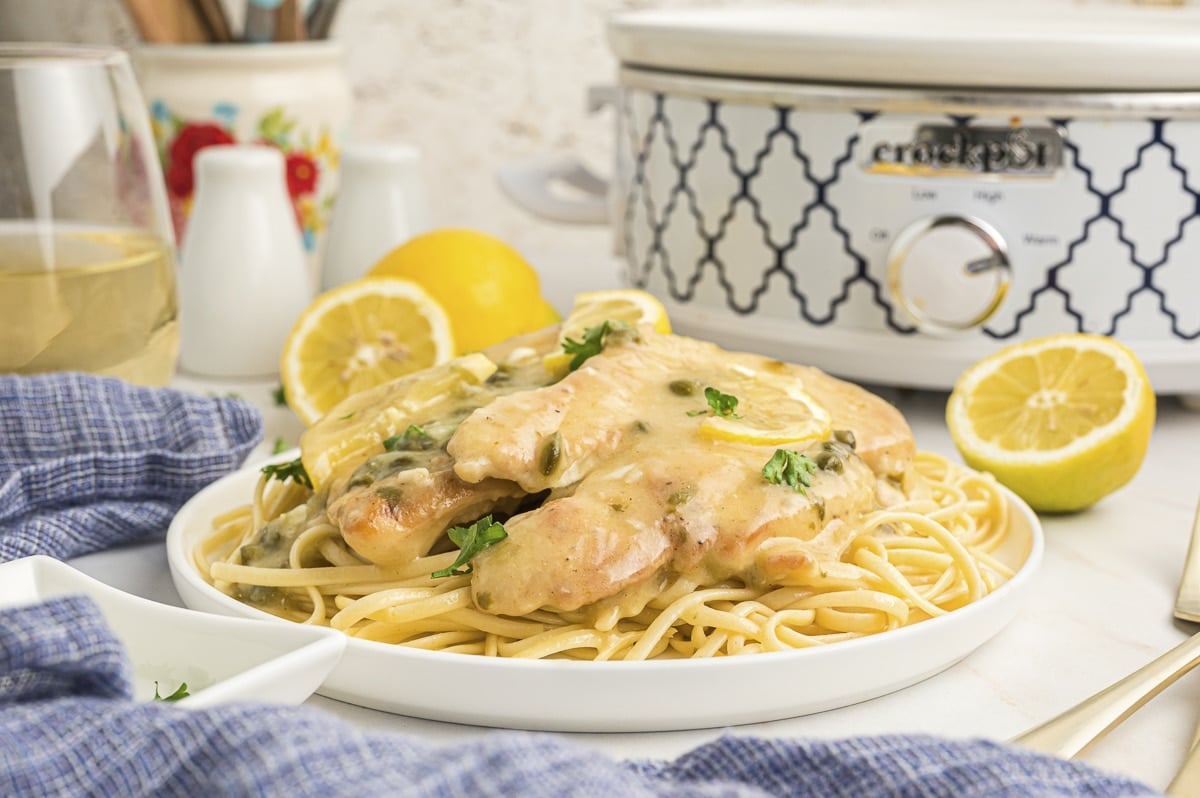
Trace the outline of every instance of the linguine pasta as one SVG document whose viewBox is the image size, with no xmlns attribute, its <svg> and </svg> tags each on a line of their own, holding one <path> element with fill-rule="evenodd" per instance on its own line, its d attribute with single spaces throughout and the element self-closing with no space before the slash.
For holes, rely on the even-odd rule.
<svg viewBox="0 0 1200 798">
<path fill-rule="evenodd" d="M 320 509 L 321 495 L 295 483 L 259 479 L 251 502 L 214 519 L 212 531 L 192 552 L 196 566 L 211 584 L 237 599 L 287 620 L 333 627 L 360 639 L 424 649 L 486 656 L 612 660 L 707 657 L 800 649 L 881 633 L 944 614 L 982 598 L 1013 575 L 1010 569 L 991 555 L 1002 543 L 1009 525 L 1008 504 L 994 480 L 929 452 L 917 453 L 899 501 L 848 521 L 854 526 L 840 558 L 821 562 L 818 574 L 791 585 L 786 577 L 773 584 L 750 584 L 734 578 L 708 584 L 691 574 L 669 577 L 639 612 L 626 618 L 616 605 L 601 603 L 569 611 L 536 610 L 516 618 L 479 610 L 472 598 L 469 574 L 435 579 L 430 575 L 451 565 L 458 551 L 433 551 L 400 565 L 381 566 L 369 563 L 346 544 L 339 530 Z M 253 544 L 268 523 L 274 523 L 284 538 L 286 558 L 275 567 L 242 564 L 241 547 Z M 803 543 L 782 535 L 762 542 L 763 554 L 785 556 Z"/>
</svg>

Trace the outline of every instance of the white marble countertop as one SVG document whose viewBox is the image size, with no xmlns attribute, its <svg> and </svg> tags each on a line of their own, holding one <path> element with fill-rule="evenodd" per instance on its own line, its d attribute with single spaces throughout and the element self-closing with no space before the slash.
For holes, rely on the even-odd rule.
<svg viewBox="0 0 1200 798">
<path fill-rule="evenodd" d="M 1171 611 L 1200 487 L 1200 414 L 1184 409 L 1176 398 L 1163 396 L 1148 458 L 1134 481 L 1093 508 L 1077 515 L 1043 518 L 1047 544 L 1044 563 L 1017 618 L 998 635 L 955 666 L 910 688 L 853 706 L 799 718 L 729 729 L 734 734 L 832 736 L 892 732 L 926 732 L 958 737 L 975 736 L 1008 739 L 1054 715 L 1151 660 L 1199 629 L 1174 620 Z M 1167 784 L 1187 750 L 1200 715 L 1200 674 L 1190 674 L 1162 693 L 1083 755 L 1088 762 L 1138 777 L 1161 789 Z M 162 602 L 179 604 L 160 541 L 75 559 L 72 564 L 107 583 Z M 302 427 L 289 410 L 273 406 L 274 381 L 214 382 L 179 377 L 175 385 L 202 393 L 235 392 L 264 410 L 266 437 L 250 459 L 265 457 L 278 437 L 294 446 Z M 362 727 L 408 733 L 437 742 L 450 742 L 485 733 L 483 729 L 392 715 L 315 696 L 307 702 Z M 573 734 L 568 736 L 616 756 L 671 757 L 724 732 L 712 730 L 631 734 Z M 920 448 L 955 455 L 943 421 L 944 393 L 880 390 L 909 418 Z M 559 306 L 570 306 L 565 281 L 544 276 L 547 296 Z"/>
</svg>

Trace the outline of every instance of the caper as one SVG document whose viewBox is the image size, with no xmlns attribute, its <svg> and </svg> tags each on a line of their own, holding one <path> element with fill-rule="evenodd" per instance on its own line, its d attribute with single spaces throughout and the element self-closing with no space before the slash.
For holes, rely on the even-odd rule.
<svg viewBox="0 0 1200 798">
<path fill-rule="evenodd" d="M 255 544 L 245 544 L 239 550 L 242 564 L 251 565 L 265 556 L 266 552 L 263 546 Z"/>
<path fill-rule="evenodd" d="M 823 450 L 815 456 L 814 462 L 818 468 L 836 473 L 842 473 L 844 468 L 842 460 L 834 451 L 828 450 Z"/>
<path fill-rule="evenodd" d="M 678 379 L 670 382 L 668 386 L 670 391 L 677 396 L 686 397 L 694 396 L 698 385 L 694 380 Z"/>
<path fill-rule="evenodd" d="M 361 488 L 369 486 L 374 482 L 374 478 L 370 474 L 364 473 L 356 472 L 352 477 L 347 484 L 348 488 Z"/>
<path fill-rule="evenodd" d="M 260 586 L 250 586 L 248 590 L 243 584 L 238 591 L 243 599 L 252 604 L 262 605 L 279 602 L 280 592 L 276 587 Z"/>
<path fill-rule="evenodd" d="M 668 497 L 668 504 L 673 507 L 688 503 L 694 492 L 694 486 L 687 485 L 671 493 Z"/>
<path fill-rule="evenodd" d="M 560 461 L 561 455 L 561 434 L 557 431 L 548 437 L 542 447 L 539 459 L 540 470 L 543 475 L 548 476 L 556 469 Z"/>
<path fill-rule="evenodd" d="M 826 440 L 821 445 L 822 450 L 826 451 L 841 457 L 848 457 L 854 450 L 844 443 L 834 440 Z"/>
<path fill-rule="evenodd" d="M 388 506 L 393 511 L 397 511 L 403 504 L 403 496 L 402 492 L 399 488 L 392 486 L 385 486 L 378 489 L 376 493 Z"/>
<path fill-rule="evenodd" d="M 834 430 L 832 434 L 834 439 L 848 446 L 852 449 L 856 449 L 856 438 L 852 430 L 844 429 L 842 430 Z"/>
</svg>

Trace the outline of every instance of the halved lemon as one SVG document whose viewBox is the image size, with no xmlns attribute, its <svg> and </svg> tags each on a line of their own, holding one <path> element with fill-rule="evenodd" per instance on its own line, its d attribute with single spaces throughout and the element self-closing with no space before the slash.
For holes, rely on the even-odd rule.
<svg viewBox="0 0 1200 798">
<path fill-rule="evenodd" d="M 281 376 L 288 403 L 307 425 L 314 422 L 348 396 L 448 360 L 455 353 L 449 320 L 439 304 L 414 282 L 398 278 L 375 278 L 351 282 L 320 295 L 300 316 L 286 340 L 281 357 Z"/>
<path fill-rule="evenodd" d="M 497 365 L 482 353 L 472 353 L 349 396 L 338 404 L 303 433 L 300 445 L 302 462 L 315 487 L 320 490 L 345 463 L 360 463 L 368 457 L 383 451 L 383 441 L 388 437 L 403 433 L 412 423 L 424 423 L 429 416 L 448 416 L 498 369 Z"/>
<path fill-rule="evenodd" d="M 671 331 L 671 325 L 666 311 L 661 302 L 647 292 L 634 289 L 614 289 L 580 293 L 576 295 L 573 308 L 562 324 L 556 351 L 544 357 L 544 365 L 551 374 L 560 377 L 567 373 L 572 356 L 562 350 L 562 344 L 568 339 L 581 340 L 586 330 L 607 320 L 624 322 L 634 325 L 649 324 L 658 332 L 668 335 Z"/>
<path fill-rule="evenodd" d="M 973 365 L 960 376 L 948 402 L 946 416 L 951 436 L 968 466 L 991 472 L 1038 511 L 1065 512 L 1084 509 L 1128 482 L 1138 471 L 1146 453 L 1155 418 L 1155 396 L 1141 363 L 1133 352 L 1111 337 L 1086 334 L 1061 334 L 1010 345 Z"/>
<path fill-rule="evenodd" d="M 709 438 L 763 446 L 786 444 L 826 438 L 831 434 L 832 422 L 829 412 L 803 389 L 802 383 L 793 376 L 737 368 L 730 371 L 730 377 L 711 387 L 738 399 L 735 414 L 723 415 L 710 408 L 700 421 L 700 434 Z"/>
</svg>

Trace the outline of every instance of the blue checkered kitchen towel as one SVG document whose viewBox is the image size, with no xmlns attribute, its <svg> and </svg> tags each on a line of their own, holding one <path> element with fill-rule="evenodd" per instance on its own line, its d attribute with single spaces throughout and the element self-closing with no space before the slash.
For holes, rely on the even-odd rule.
<svg viewBox="0 0 1200 798">
<path fill-rule="evenodd" d="M 0 376 L 0 562 L 38 553 L 66 559 L 164 532 L 178 507 L 202 487 L 239 466 L 262 436 L 263 422 L 257 410 L 241 399 L 198 396 L 174 390 L 136 387 L 115 379 L 73 373 L 30 377 Z"/>
<path fill-rule="evenodd" d="M 467 744 L 439 747 L 405 735 L 365 732 L 312 708 L 238 704 L 194 711 L 166 703 L 134 703 L 129 660 L 90 600 L 78 595 L 0 611 L 0 796 L 80 795 L 113 796 L 287 795 L 292 796 L 759 796 L 1137 796 L 1158 794 L 1141 783 L 1089 767 L 982 740 L 953 741 L 926 736 L 889 736 L 831 740 L 779 740 L 726 736 L 668 762 L 617 762 L 561 736 L 508 731 L 484 732 Z M 0 377 L 0 560 L 36 553 L 68 557 L 163 532 L 173 511 L 201 486 L 238 465 L 262 432 L 258 414 L 239 400 L 196 397 L 172 391 L 133 388 L 112 380 L 64 375 L 28 378 Z"/>
</svg>

